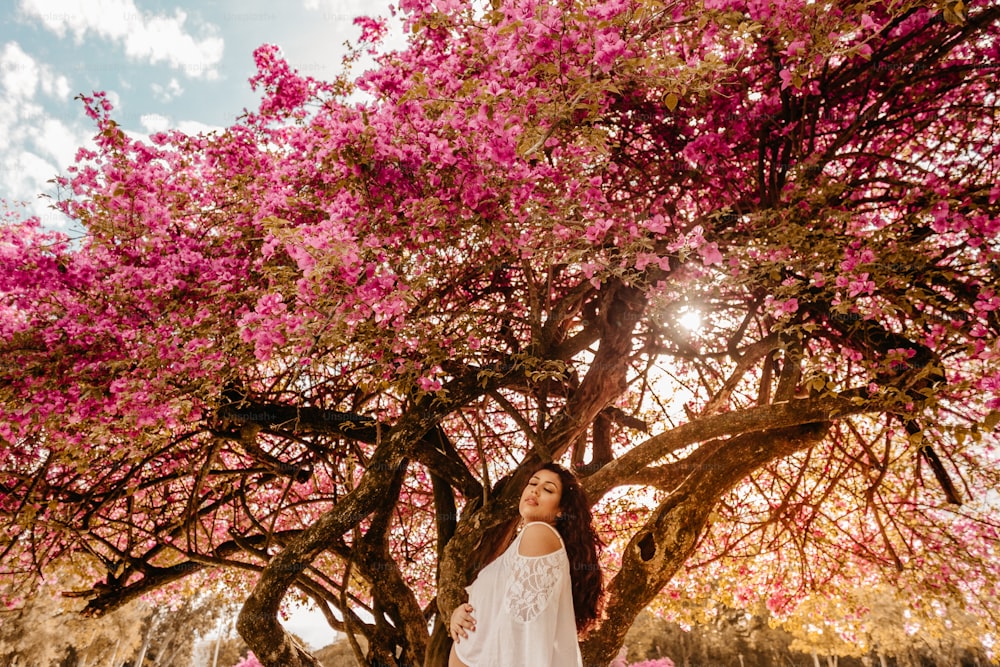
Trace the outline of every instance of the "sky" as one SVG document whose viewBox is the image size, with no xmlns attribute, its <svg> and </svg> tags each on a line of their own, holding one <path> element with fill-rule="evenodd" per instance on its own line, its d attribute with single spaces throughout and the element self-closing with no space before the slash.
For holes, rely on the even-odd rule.
<svg viewBox="0 0 1000 667">
<path fill-rule="evenodd" d="M 290 64 L 302 73 L 318 79 L 332 79 L 340 72 L 345 40 L 356 40 L 361 30 L 352 23 L 357 16 L 389 16 L 389 0 L 286 0 L 280 5 L 272 0 L 0 0 L 0 195 L 7 208 L 24 208 L 24 215 L 37 214 L 48 227 L 68 229 L 67 221 L 49 207 L 56 190 L 49 181 L 72 165 L 78 147 L 90 145 L 95 128 L 76 96 L 104 90 L 115 105 L 114 119 L 134 137 L 170 128 L 195 133 L 228 126 L 246 109 L 255 109 L 259 99 L 246 82 L 254 73 L 252 52 L 263 43 L 277 44 Z M 296 610 L 285 625 L 317 649 L 333 641 L 333 633 L 318 613 Z M 402 45 L 401 29 L 390 30 L 385 47 L 394 49 Z"/>
<path fill-rule="evenodd" d="M 331 79 L 340 72 L 345 40 L 356 40 L 361 31 L 352 21 L 359 15 L 389 16 L 389 0 L 286 0 L 280 5 L 272 0 L 0 0 L 0 181 L 0 197 L 9 207 L 25 204 L 27 212 L 39 215 L 47 226 L 66 227 L 66 221 L 49 207 L 51 199 L 39 198 L 40 194 L 56 195 L 55 187 L 48 181 L 71 165 L 78 147 L 90 145 L 95 125 L 85 115 L 78 95 L 104 90 L 115 105 L 114 119 L 135 137 L 171 128 L 193 133 L 226 127 L 246 108 L 255 109 L 259 99 L 246 82 L 254 72 L 252 53 L 262 43 L 278 44 L 290 64 L 302 73 L 318 79 Z M 385 46 L 394 48 L 402 43 L 401 30 L 392 30 Z"/>
</svg>

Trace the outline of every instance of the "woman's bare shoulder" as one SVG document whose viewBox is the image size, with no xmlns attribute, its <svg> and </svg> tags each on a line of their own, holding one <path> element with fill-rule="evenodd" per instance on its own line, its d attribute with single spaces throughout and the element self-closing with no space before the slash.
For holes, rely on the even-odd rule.
<svg viewBox="0 0 1000 667">
<path fill-rule="evenodd" d="M 552 526 L 541 522 L 534 522 L 529 524 L 524 528 L 518 548 L 518 554 L 524 556 L 543 556 L 558 551 L 564 547 L 558 534 Z"/>
</svg>

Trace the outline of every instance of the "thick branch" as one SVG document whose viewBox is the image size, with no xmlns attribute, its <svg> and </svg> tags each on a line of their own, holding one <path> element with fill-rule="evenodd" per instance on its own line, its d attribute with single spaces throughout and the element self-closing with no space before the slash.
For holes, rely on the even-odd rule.
<svg viewBox="0 0 1000 667">
<path fill-rule="evenodd" d="M 454 537 L 446 548 L 441 568 L 438 596 L 438 607 L 442 618 L 449 618 L 454 608 L 464 600 L 465 569 L 458 564 L 467 560 L 485 530 L 510 516 L 513 489 L 519 489 L 527 481 L 526 476 L 540 461 L 557 459 L 568 450 L 577 439 L 584 435 L 599 413 L 625 391 L 633 341 L 633 331 L 645 307 L 645 301 L 639 290 L 616 283 L 605 293 L 597 315 L 601 338 L 601 343 L 589 368 L 577 389 L 568 397 L 565 407 L 543 434 L 544 451 L 535 448 L 514 473 L 504 494 L 460 522 Z"/>
<path fill-rule="evenodd" d="M 813 423 L 790 428 L 743 434 L 702 449 L 690 458 L 695 473 L 689 473 L 683 483 L 655 510 L 633 537 L 623 553 L 621 569 L 608 585 L 608 602 L 603 621 L 582 643 L 585 664 L 607 664 L 620 646 L 635 617 L 660 591 L 694 551 L 713 509 L 720 498 L 749 474 L 767 463 L 784 457 L 819 442 L 828 430 L 829 423 Z"/>
<path fill-rule="evenodd" d="M 673 452 L 695 443 L 704 442 L 725 436 L 788 427 L 817 422 L 829 421 L 840 417 L 876 409 L 865 404 L 838 397 L 827 397 L 812 399 L 802 399 L 751 408 L 737 412 L 722 413 L 698 419 L 650 438 L 596 472 L 585 480 L 584 486 L 589 498 L 595 502 L 615 487 L 630 480 L 655 461 Z"/>
<path fill-rule="evenodd" d="M 612 287 L 604 299 L 599 315 L 599 326 L 601 330 L 601 342 L 593 360 L 579 386 L 569 397 L 565 406 L 542 436 L 549 456 L 554 460 L 566 452 L 575 440 L 585 433 L 599 413 L 625 391 L 633 343 L 633 332 L 645 307 L 645 300 L 641 293 L 633 288 L 618 284 Z"/>
<path fill-rule="evenodd" d="M 342 535 L 382 505 L 384 490 L 389 488 L 396 473 L 427 433 L 434 429 L 439 418 L 489 389 L 492 383 L 481 384 L 475 375 L 455 379 L 446 386 L 448 400 L 428 395 L 420 401 L 383 435 L 357 487 L 275 555 L 265 568 L 240 613 L 237 622 L 237 629 L 265 667 L 318 667 L 314 658 L 294 642 L 281 626 L 277 619 L 281 601 L 299 572 L 325 549 L 335 544 Z"/>
</svg>

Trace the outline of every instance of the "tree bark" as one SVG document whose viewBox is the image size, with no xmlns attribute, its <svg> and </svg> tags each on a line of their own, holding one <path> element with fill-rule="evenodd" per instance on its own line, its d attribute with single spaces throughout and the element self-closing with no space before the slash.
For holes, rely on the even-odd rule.
<svg viewBox="0 0 1000 667">
<path fill-rule="evenodd" d="M 644 525 L 633 535 L 622 556 L 622 568 L 608 585 L 604 620 L 581 641 L 584 663 L 589 664 L 608 664 L 623 643 L 627 632 L 638 613 L 650 603 L 694 551 L 716 502 L 749 473 L 768 462 L 782 458 L 822 440 L 829 427 L 829 423 L 821 422 L 794 427 L 742 434 L 720 442 L 705 444 L 689 458 L 698 473 L 689 474 L 673 494 L 651 513 Z"/>
<path fill-rule="evenodd" d="M 134 667 L 143 667 L 143 662 L 145 661 L 145 657 L 151 642 L 154 626 L 154 622 L 151 617 L 149 626 L 147 630 L 137 658 L 134 664 Z"/>
<path fill-rule="evenodd" d="M 485 530 L 512 516 L 516 504 L 514 500 L 527 480 L 527 476 L 539 463 L 557 459 L 585 434 L 597 416 L 625 391 L 633 344 L 633 332 L 646 305 L 641 291 L 614 281 L 601 296 L 595 326 L 599 330 L 601 343 L 580 385 L 568 396 L 563 409 L 541 435 L 541 445 L 531 452 L 512 475 L 503 493 L 459 523 L 454 536 L 446 546 L 440 572 L 437 605 L 441 618 L 448 619 L 456 606 L 464 601 L 465 571 L 459 564 L 467 561 Z"/>
<path fill-rule="evenodd" d="M 448 400 L 429 396 L 418 402 L 391 427 L 377 446 L 357 487 L 307 529 L 290 539 L 282 550 L 268 562 L 238 615 L 237 630 L 265 667 L 322 667 L 315 657 L 294 641 L 277 620 L 281 600 L 303 570 L 325 549 L 332 548 L 345 533 L 381 507 L 385 490 L 390 488 L 400 468 L 441 417 L 488 390 L 493 384 L 480 382 L 476 374 L 470 374 L 466 377 L 458 377 L 446 386 Z"/>
</svg>

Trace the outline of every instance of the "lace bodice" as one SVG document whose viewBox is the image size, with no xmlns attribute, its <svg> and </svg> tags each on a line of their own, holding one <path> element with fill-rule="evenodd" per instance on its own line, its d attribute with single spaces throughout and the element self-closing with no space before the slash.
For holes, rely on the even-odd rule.
<svg viewBox="0 0 1000 667">
<path fill-rule="evenodd" d="M 563 564 L 566 559 L 565 551 L 561 550 L 539 557 L 525 557 L 515 553 L 511 561 L 511 573 L 512 579 L 505 600 L 506 609 L 513 617 L 522 622 L 532 621 L 544 610 L 555 595 L 560 578 L 565 574 Z"/>
</svg>

